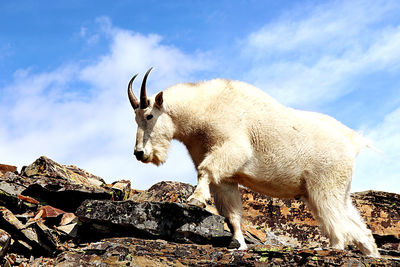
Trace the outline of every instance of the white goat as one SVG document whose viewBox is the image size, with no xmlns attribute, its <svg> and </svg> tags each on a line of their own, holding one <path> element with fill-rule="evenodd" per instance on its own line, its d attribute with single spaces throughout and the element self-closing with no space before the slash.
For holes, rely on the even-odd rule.
<svg viewBox="0 0 400 267">
<path fill-rule="evenodd" d="M 366 143 L 362 137 L 336 120 L 326 115 L 292 109 L 282 105 L 260 90 L 243 82 L 218 79 L 194 84 L 188 83 L 175 85 L 150 98 L 146 97 L 146 81 L 151 68 L 145 75 L 141 86 L 140 103 L 132 93 L 132 83 L 137 74 L 130 81 L 128 87 L 128 96 L 135 113 L 138 126 L 134 153 L 137 159 L 145 163 L 159 164 L 165 162 L 171 140 L 176 139 L 184 143 L 188 150 L 198 172 L 198 184 L 194 193 L 188 200 L 189 203 L 203 207 L 212 194 L 219 213 L 226 217 L 234 238 L 240 243 L 239 249 L 247 249 L 241 229 L 242 205 L 237 184 L 241 184 L 256 191 L 273 197 L 305 199 L 330 240 L 332 248 L 344 249 L 346 243 L 354 243 L 366 255 L 380 257 L 372 233 L 363 222 L 350 197 L 350 190 L 355 156 Z"/>
</svg>

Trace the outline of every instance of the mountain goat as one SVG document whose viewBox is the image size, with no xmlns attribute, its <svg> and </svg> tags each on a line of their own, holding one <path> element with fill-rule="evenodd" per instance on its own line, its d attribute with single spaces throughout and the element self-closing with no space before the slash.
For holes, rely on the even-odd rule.
<svg viewBox="0 0 400 267">
<path fill-rule="evenodd" d="M 152 97 L 146 97 L 146 83 L 150 68 L 143 78 L 139 102 L 132 92 L 132 84 L 137 74 L 130 81 L 128 87 L 128 96 L 136 115 L 137 131 L 134 154 L 139 161 L 158 165 L 165 162 L 169 146 L 172 139 L 180 140 L 186 146 L 198 172 L 198 184 L 193 194 L 188 198 L 188 203 L 204 207 L 207 200 L 213 195 L 216 206 L 220 214 L 226 217 L 229 226 L 241 250 L 247 248 L 241 229 L 242 206 L 238 183 L 268 196 L 284 198 L 301 198 L 306 200 L 334 248 L 344 249 L 346 243 L 354 243 L 366 255 L 379 257 L 379 253 L 371 232 L 365 225 L 350 198 L 350 188 L 355 157 L 366 143 L 362 137 L 336 120 L 326 115 L 292 109 L 284 106 L 260 90 L 243 82 L 219 79 L 196 83 L 183 83 L 172 86 Z"/>
</svg>

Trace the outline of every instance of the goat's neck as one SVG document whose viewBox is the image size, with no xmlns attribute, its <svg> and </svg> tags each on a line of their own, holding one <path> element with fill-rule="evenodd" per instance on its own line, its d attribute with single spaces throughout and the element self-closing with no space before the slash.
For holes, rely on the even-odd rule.
<svg viewBox="0 0 400 267">
<path fill-rule="evenodd" d="M 168 112 L 171 118 L 175 128 L 174 133 L 173 139 L 180 141 L 187 147 L 189 154 L 190 154 L 195 165 L 197 167 L 203 159 L 205 154 L 209 151 L 210 146 L 210 142 L 208 134 L 207 129 L 203 129 L 207 126 L 201 119 L 195 111 L 193 106 L 187 105 L 182 106 L 178 105 L 172 109 Z"/>
</svg>

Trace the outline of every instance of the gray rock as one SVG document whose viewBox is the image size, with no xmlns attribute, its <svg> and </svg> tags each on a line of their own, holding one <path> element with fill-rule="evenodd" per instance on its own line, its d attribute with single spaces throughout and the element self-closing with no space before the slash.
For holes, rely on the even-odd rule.
<svg viewBox="0 0 400 267">
<path fill-rule="evenodd" d="M 67 180 L 73 183 L 78 184 L 85 185 L 91 187 L 101 187 L 106 184 L 103 179 L 75 166 L 71 165 L 62 165 L 44 156 L 43 155 L 30 165 L 23 168 L 22 175 L 28 177 L 32 177 L 39 176 L 60 179 Z"/>
<path fill-rule="evenodd" d="M 85 199 L 112 199 L 113 194 L 111 189 L 106 189 L 94 187 L 90 187 L 83 185 L 72 183 L 66 180 L 44 177 L 35 177 L 34 180 L 22 193 L 24 195 L 33 197 L 37 199 L 41 202 L 58 208 L 68 212 L 74 212 Z"/>
<path fill-rule="evenodd" d="M 80 221 L 84 223 L 83 228 L 82 235 L 86 234 L 89 237 L 94 235 L 97 237 L 102 236 L 106 237 L 109 232 L 116 236 L 131 236 L 155 239 L 163 239 L 175 242 L 184 243 L 211 244 L 218 246 L 227 246 L 231 239 L 231 234 L 224 230 L 224 217 L 213 214 L 203 209 L 197 207 L 176 203 L 147 202 L 139 203 L 131 201 L 113 202 L 107 201 L 87 200 L 77 209 L 76 213 Z"/>
<path fill-rule="evenodd" d="M 15 213 L 22 213 L 28 210 L 34 210 L 37 208 L 37 204 L 35 200 L 32 200 L 32 202 L 28 202 L 29 198 L 25 198 L 21 194 L 27 187 L 23 184 L 22 177 L 8 171 L 0 180 L 0 206 L 5 206 L 10 210 Z"/>
</svg>

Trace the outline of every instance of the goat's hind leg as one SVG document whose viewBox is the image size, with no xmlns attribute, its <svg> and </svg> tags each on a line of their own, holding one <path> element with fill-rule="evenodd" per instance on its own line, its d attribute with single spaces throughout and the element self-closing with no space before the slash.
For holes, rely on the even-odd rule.
<svg viewBox="0 0 400 267">
<path fill-rule="evenodd" d="M 306 199 L 308 204 L 312 211 L 314 216 L 319 223 L 321 229 L 328 237 L 330 241 L 330 247 L 337 249 L 344 249 L 346 242 L 346 233 L 348 232 L 347 227 L 345 220 L 345 208 L 343 204 L 343 200 L 339 200 L 337 196 L 327 190 L 318 190 L 308 189 L 308 195 Z"/>
<path fill-rule="evenodd" d="M 369 230 L 356 209 L 352 203 L 350 196 L 346 201 L 346 209 L 349 227 L 349 241 L 355 244 L 361 251 L 365 255 L 375 257 L 380 257 L 374 238 L 372 234 L 371 230 Z"/>
<path fill-rule="evenodd" d="M 215 203 L 217 209 L 220 214 L 226 218 L 229 227 L 233 235 L 231 245 L 230 243 L 229 248 L 236 248 L 242 250 L 248 249 L 245 242 L 241 228 L 242 210 L 242 205 L 240 192 L 239 192 L 237 183 L 221 182 L 219 185 L 211 184 L 210 187 Z"/>
<path fill-rule="evenodd" d="M 362 253 L 368 256 L 380 257 L 373 237 L 370 231 L 363 222 L 357 211 L 351 202 L 350 196 L 343 194 L 341 198 L 339 194 L 335 195 L 330 192 L 326 192 L 323 190 L 318 192 L 309 192 L 308 202 L 317 220 L 320 222 L 323 232 L 328 235 L 332 247 L 338 249 L 344 249 L 347 243 L 353 243 L 360 249 Z"/>
</svg>

